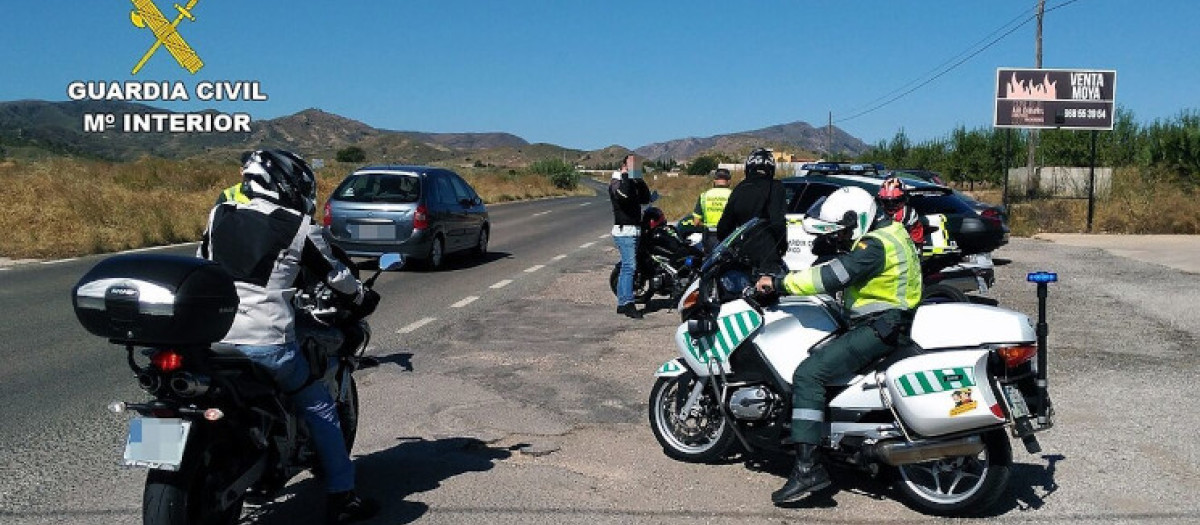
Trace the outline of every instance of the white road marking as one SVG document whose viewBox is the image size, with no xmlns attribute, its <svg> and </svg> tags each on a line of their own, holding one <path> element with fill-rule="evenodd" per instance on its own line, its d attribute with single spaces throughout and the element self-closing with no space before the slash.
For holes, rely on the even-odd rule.
<svg viewBox="0 0 1200 525">
<path fill-rule="evenodd" d="M 589 242 L 579 246 L 580 249 L 585 249 L 590 247 L 594 245 L 596 243 L 594 242 Z"/>
<path fill-rule="evenodd" d="M 461 308 L 466 306 L 479 299 L 479 296 L 469 296 L 455 303 L 450 306 L 452 308 Z"/>
<path fill-rule="evenodd" d="M 581 207 L 587 206 L 593 203 L 591 202 L 586 202 L 579 205 Z"/>
<path fill-rule="evenodd" d="M 610 237 L 611 234 L 604 234 L 600 236 L 597 238 L 602 239 Z"/>
<path fill-rule="evenodd" d="M 525 273 L 532 273 L 537 271 L 545 267 L 544 265 L 536 265 L 531 267 L 524 270 Z"/>
<path fill-rule="evenodd" d="M 434 322 L 437 318 L 427 317 L 415 322 L 396 331 L 399 334 L 407 334 L 412 332 L 430 323 Z"/>
<path fill-rule="evenodd" d="M 567 257 L 568 256 L 564 254 L 560 254 L 552 258 L 552 261 L 558 261 L 563 259 Z"/>
<path fill-rule="evenodd" d="M 7 271 L 12 269 L 9 267 L 0 267 L 0 271 Z"/>
<path fill-rule="evenodd" d="M 551 213 L 552 210 L 549 210 L 545 211 L 533 214 L 531 215 L 534 217 L 545 215 Z"/>
<path fill-rule="evenodd" d="M 504 287 L 513 282 L 514 281 L 506 279 L 498 282 L 490 286 L 489 288 L 494 289 L 499 289 Z"/>
<path fill-rule="evenodd" d="M 135 253 L 149 251 L 168 249 L 173 248 L 191 245 L 199 245 L 199 242 L 190 242 L 186 243 L 181 243 L 169 245 L 157 246 L 134 249 L 127 250 L 117 253 Z"/>
<path fill-rule="evenodd" d="M 59 260 L 43 261 L 39 264 L 50 265 L 68 262 L 78 260 L 78 256 L 73 258 L 61 259 Z"/>
</svg>

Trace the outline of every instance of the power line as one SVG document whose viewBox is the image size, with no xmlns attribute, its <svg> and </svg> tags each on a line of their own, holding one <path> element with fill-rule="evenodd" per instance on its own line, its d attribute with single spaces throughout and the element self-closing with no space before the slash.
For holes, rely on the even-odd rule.
<svg viewBox="0 0 1200 525">
<path fill-rule="evenodd" d="M 1026 9 L 1010 20 L 976 42 L 969 46 L 961 52 L 947 59 L 941 63 L 906 83 L 868 102 L 851 109 L 846 113 L 853 113 L 864 107 L 868 107 L 897 93 L 920 81 L 927 76 L 935 73 L 962 56 L 985 42 L 996 34 L 1008 27 L 1022 18 L 1030 16 L 1031 12 L 1036 10 L 1036 6 Z"/>
<path fill-rule="evenodd" d="M 1026 16 L 1019 24 L 1009 29 L 980 48 L 954 63 L 949 67 L 909 89 L 867 109 L 854 113 L 847 117 L 836 120 L 837 123 L 846 122 L 873 112 L 884 107 L 925 86 L 961 65 L 989 48 L 1036 18 L 1036 14 Z M 1045 12 L 1049 12 L 1073 3 L 1080 0 L 1065 0 L 1065 1 L 1046 9 Z M 996 31 L 1001 30 L 1026 14 L 1023 13 Z M 937 71 L 937 67 L 930 71 Z"/>
</svg>

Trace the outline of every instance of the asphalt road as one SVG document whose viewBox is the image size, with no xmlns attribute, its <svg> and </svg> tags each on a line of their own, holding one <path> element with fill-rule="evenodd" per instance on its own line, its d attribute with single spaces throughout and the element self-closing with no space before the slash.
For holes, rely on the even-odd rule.
<svg viewBox="0 0 1200 525">
<path fill-rule="evenodd" d="M 373 321 L 377 337 L 371 350 L 384 364 L 359 375 L 363 414 L 355 457 L 361 491 L 384 501 L 383 514 L 372 523 L 902 523 L 925 523 L 931 520 L 906 508 L 885 485 L 850 472 L 834 471 L 836 489 L 789 508 L 772 507 L 767 494 L 781 484 L 788 465 L 781 457 L 744 458 L 719 465 L 686 465 L 663 456 L 646 423 L 645 406 L 655 367 L 675 355 L 670 339 L 678 314 L 660 309 L 638 322 L 615 315 L 606 277 L 617 255 L 605 235 L 610 212 L 603 198 L 540 201 L 495 207 L 493 249 L 506 254 L 481 265 L 462 261 L 445 272 L 405 271 L 380 278 L 384 302 Z M 1195 351 L 1200 325 L 1193 308 L 1200 295 L 1200 276 L 1090 248 L 1016 238 L 995 256 L 1010 263 L 999 267 L 994 296 L 1006 307 L 1035 314 L 1034 288 L 1023 280 L 1026 271 L 1056 269 L 1062 279 L 1051 290 L 1051 385 L 1059 426 L 1041 436 L 1044 453 L 1029 456 L 1018 446 L 1008 494 L 987 522 L 1200 523 L 1200 448 L 1189 432 L 1200 423 L 1191 385 L 1200 360 Z M 11 316 L 0 321 L 0 498 L 0 523 L 129 523 L 138 520 L 143 472 L 117 467 L 125 422 L 102 409 L 111 398 L 141 399 L 117 350 L 82 332 L 70 313 L 67 290 L 95 259 L 0 271 L 0 304 Z M 247 522 L 270 524 L 318 523 L 320 486 L 302 477 L 277 501 L 246 513 Z"/>
</svg>

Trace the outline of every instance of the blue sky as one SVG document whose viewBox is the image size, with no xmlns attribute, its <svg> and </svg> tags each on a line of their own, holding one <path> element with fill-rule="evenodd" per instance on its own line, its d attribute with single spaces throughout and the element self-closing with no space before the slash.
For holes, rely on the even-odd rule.
<svg viewBox="0 0 1200 525">
<path fill-rule="evenodd" d="M 955 126 L 991 126 L 996 67 L 1033 67 L 1035 23 L 1030 22 L 955 69 L 894 103 L 851 120 L 842 120 L 910 82 L 931 77 L 931 72 L 1023 13 L 1032 14 L 1036 1 L 763 0 L 754 2 L 692 0 L 675 2 L 558 0 L 491 2 L 459 0 L 376 2 L 198 0 L 195 23 L 184 21 L 179 30 L 207 64 L 194 76 L 179 68 L 164 49 L 151 58 L 136 80 L 259 80 L 270 101 L 250 103 L 151 103 L 176 110 L 215 109 L 250 112 L 257 121 L 316 107 L 386 129 L 450 132 L 506 131 L 530 140 L 589 150 L 615 144 L 632 147 L 689 136 L 702 137 L 801 120 L 821 126 L 831 110 L 836 125 L 872 144 L 902 129 L 915 141 L 943 137 Z M 1048 8 L 1067 3 L 1045 15 L 1044 68 L 1117 69 L 1117 102 L 1145 123 L 1200 107 L 1200 53 L 1195 52 L 1200 0 L 1047 0 Z M 152 34 L 129 23 L 129 1 L 43 0 L 0 4 L 4 46 L 0 46 L 0 100 L 37 99 L 66 100 L 66 85 L 73 80 L 131 80 L 130 68 L 153 42 Z M 169 18 L 175 12 L 167 1 L 157 1 Z"/>
</svg>

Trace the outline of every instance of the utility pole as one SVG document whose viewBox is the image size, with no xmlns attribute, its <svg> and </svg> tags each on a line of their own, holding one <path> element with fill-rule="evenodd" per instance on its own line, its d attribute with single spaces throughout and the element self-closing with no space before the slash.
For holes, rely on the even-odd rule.
<svg viewBox="0 0 1200 525">
<path fill-rule="evenodd" d="M 1037 129 L 1030 129 L 1028 139 L 1028 156 L 1027 189 L 1031 188 L 1035 190 L 1040 190 L 1040 176 L 1034 175 L 1036 146 L 1039 133 Z M 1035 46 L 1036 57 L 1035 58 L 1035 69 L 1042 69 L 1042 35 L 1045 0 L 1039 0 L 1037 10 L 1037 24 Z"/>
<path fill-rule="evenodd" d="M 827 131 L 826 158 L 825 160 L 830 160 L 832 157 L 832 111 L 829 112 Z"/>
</svg>

